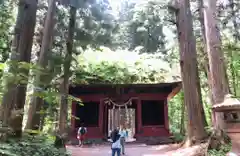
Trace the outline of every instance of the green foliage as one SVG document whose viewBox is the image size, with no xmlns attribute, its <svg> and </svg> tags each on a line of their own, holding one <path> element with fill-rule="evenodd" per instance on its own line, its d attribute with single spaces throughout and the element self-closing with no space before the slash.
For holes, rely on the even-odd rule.
<svg viewBox="0 0 240 156">
<path fill-rule="evenodd" d="M 181 138 L 182 133 L 181 135 L 180 133 L 181 125 L 182 111 L 182 107 L 184 107 L 183 94 L 183 92 L 180 92 L 179 94 L 174 97 L 174 98 L 169 101 L 168 106 L 169 117 L 170 127 L 171 132 L 177 136 L 177 138 Z M 182 117 L 185 118 L 185 116 Z M 179 120 L 176 120 L 177 119 Z"/>
<path fill-rule="evenodd" d="M 173 133 L 173 134 L 174 139 L 173 137 L 175 143 L 176 141 L 178 143 L 183 141 L 185 137 L 185 135 L 178 133 Z"/>
<path fill-rule="evenodd" d="M 0 4 L 0 62 L 4 62 L 8 59 L 11 45 L 11 27 L 12 27 L 14 22 L 13 11 L 15 4 L 14 5 L 15 1 L 13 0 L 6 0 L 1 3 L 3 4 Z"/>
<path fill-rule="evenodd" d="M 231 144 L 224 144 L 226 145 L 222 145 L 219 150 L 213 149 L 208 151 L 209 156 L 226 156 L 226 152 L 227 154 L 229 152 L 231 148 Z"/>
<path fill-rule="evenodd" d="M 11 139 L 5 142 L 1 142 L 0 151 L 0 155 L 5 156 L 50 156 L 70 156 L 70 155 L 66 153 L 65 149 L 58 149 L 54 147 L 54 140 L 52 137 L 46 136 L 24 136 L 23 138 L 19 140 Z"/>
<path fill-rule="evenodd" d="M 159 52 L 166 53 L 165 45 L 166 43 L 165 35 L 166 35 L 163 31 L 164 19 L 166 15 L 165 5 L 163 1 L 151 0 L 145 0 L 147 1 L 142 1 L 138 3 L 123 1 L 121 5 L 122 5 L 122 9 L 119 15 L 119 20 L 117 32 L 119 32 L 114 36 L 115 40 L 115 44 L 125 48 L 134 49 L 140 46 L 143 47 L 142 52 L 146 52 L 153 53 Z"/>
<path fill-rule="evenodd" d="M 227 63 L 227 70 L 229 78 L 230 88 L 233 95 L 237 97 L 240 97 L 240 81 L 238 80 L 240 75 L 240 52 L 239 54 L 240 48 L 240 42 L 234 43 L 236 42 L 233 42 L 228 39 L 227 38 L 224 42 L 223 49 L 225 53 L 225 59 Z"/>
<path fill-rule="evenodd" d="M 2 71 L 2 75 L 1 79 L 3 83 L 3 85 L 14 84 L 27 84 L 29 83 L 28 79 L 30 76 L 30 78 L 34 76 L 34 74 L 39 73 L 47 74 L 46 73 L 46 71 L 43 71 L 43 69 L 37 65 L 32 63 L 21 62 L 13 61 L 6 61 L 6 62 L 1 64 L 0 70 Z M 32 71 L 31 74 L 28 74 L 27 70 L 31 70 Z"/>
<path fill-rule="evenodd" d="M 121 83 L 158 83 L 162 82 L 169 81 L 165 76 L 167 76 L 171 79 L 172 78 L 167 63 L 160 59 L 155 56 L 147 55 L 140 55 L 136 52 L 132 52 L 125 50 L 118 50 L 114 52 L 106 48 L 101 49 L 103 50 L 96 50 L 90 49 L 82 54 L 78 56 L 77 64 L 73 72 L 74 74 L 72 79 L 74 83 L 81 84 L 104 83 L 110 83 L 114 84 Z M 127 59 L 128 57 L 133 59 L 131 60 Z M 156 65 L 152 64 L 156 63 Z"/>
</svg>

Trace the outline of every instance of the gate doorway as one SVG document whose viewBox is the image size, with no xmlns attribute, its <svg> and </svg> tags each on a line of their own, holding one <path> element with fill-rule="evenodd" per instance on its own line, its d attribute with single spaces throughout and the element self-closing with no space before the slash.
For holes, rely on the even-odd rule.
<svg viewBox="0 0 240 156">
<path fill-rule="evenodd" d="M 126 128 L 128 137 L 126 138 L 126 142 L 131 142 L 137 140 L 134 138 L 137 131 L 137 101 L 135 100 L 129 99 L 131 100 L 130 104 L 122 105 L 115 105 L 112 103 L 106 103 L 104 111 L 105 109 L 104 115 L 105 113 L 104 120 L 104 129 L 105 135 L 108 139 L 109 138 L 112 130 L 118 127 L 122 126 Z"/>
<path fill-rule="evenodd" d="M 114 109 L 116 110 L 110 109 L 108 111 L 108 117 L 109 115 L 108 122 L 108 135 L 109 137 L 111 132 L 115 127 L 119 127 L 121 126 L 125 127 L 128 133 L 128 138 L 130 139 L 134 138 L 136 126 L 135 121 L 136 112 L 135 114 L 136 109 L 132 108 L 130 108 L 126 110 L 124 109 Z M 115 115 L 115 120 L 113 116 L 113 115 Z"/>
</svg>

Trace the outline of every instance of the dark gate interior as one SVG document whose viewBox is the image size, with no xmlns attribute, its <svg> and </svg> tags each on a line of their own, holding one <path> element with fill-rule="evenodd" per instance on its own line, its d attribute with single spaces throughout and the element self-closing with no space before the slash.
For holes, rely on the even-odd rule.
<svg viewBox="0 0 240 156">
<path fill-rule="evenodd" d="M 85 102 L 82 104 L 84 104 L 83 106 L 79 104 L 76 105 L 76 115 L 77 119 L 75 121 L 75 125 L 76 127 L 80 127 L 82 122 L 83 124 L 84 122 L 84 126 L 89 127 L 98 127 L 99 125 L 99 102 Z"/>
<path fill-rule="evenodd" d="M 143 100 L 142 102 L 141 100 L 142 106 L 142 125 L 145 126 L 162 125 L 166 124 L 165 123 L 164 106 L 164 100 L 159 101 L 155 100 Z"/>
</svg>

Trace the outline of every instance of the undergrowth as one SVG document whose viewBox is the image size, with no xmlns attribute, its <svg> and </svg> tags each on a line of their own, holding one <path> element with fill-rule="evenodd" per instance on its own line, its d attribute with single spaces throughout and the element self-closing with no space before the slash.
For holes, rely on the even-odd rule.
<svg viewBox="0 0 240 156">
<path fill-rule="evenodd" d="M 173 133 L 173 138 L 174 142 L 179 143 L 183 141 L 185 137 L 185 136 L 179 133 Z"/>
<path fill-rule="evenodd" d="M 215 149 L 212 149 L 208 151 L 209 156 L 226 156 L 226 152 L 227 154 L 231 149 L 231 144 L 224 144 L 226 145 L 222 145 L 219 150 Z"/>
<path fill-rule="evenodd" d="M 67 154 L 65 149 L 59 149 L 54 147 L 54 138 L 49 136 L 31 136 L 27 135 L 27 136 L 22 137 L 22 139 L 17 139 L 19 140 L 14 139 L 10 139 L 4 142 L 0 142 L 0 156 L 69 156 L 71 155 Z"/>
</svg>

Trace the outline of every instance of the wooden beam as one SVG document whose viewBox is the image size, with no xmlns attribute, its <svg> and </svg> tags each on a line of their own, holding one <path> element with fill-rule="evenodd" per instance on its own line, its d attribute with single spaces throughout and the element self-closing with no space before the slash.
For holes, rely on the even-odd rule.
<svg viewBox="0 0 240 156">
<path fill-rule="evenodd" d="M 182 88 L 182 84 L 179 84 L 178 86 L 174 88 L 170 94 L 168 95 L 167 99 L 168 101 L 172 98 L 178 93 L 179 93 Z"/>
</svg>

